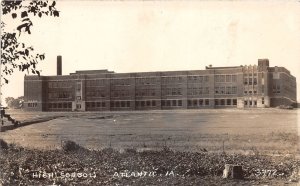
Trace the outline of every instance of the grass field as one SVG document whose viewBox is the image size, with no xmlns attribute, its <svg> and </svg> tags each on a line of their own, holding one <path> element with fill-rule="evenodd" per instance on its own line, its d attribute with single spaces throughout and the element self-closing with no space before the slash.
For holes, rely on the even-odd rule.
<svg viewBox="0 0 300 186">
<path fill-rule="evenodd" d="M 62 142 L 66 140 L 72 140 L 85 147 L 95 149 L 101 149 L 109 147 L 121 150 L 127 148 L 135 148 L 139 150 L 160 149 L 165 146 L 175 150 L 200 151 L 206 150 L 212 152 L 218 152 L 222 151 L 246 154 L 296 154 L 299 146 L 298 135 L 299 126 L 298 119 L 300 115 L 300 110 L 259 109 L 255 110 L 221 109 L 215 110 L 186 110 L 164 111 L 146 111 L 124 112 L 97 112 L 67 113 L 53 112 L 49 113 L 41 112 L 36 113 L 32 112 L 10 111 L 11 115 L 21 120 L 27 120 L 32 118 L 41 117 L 52 115 L 60 115 L 64 117 L 42 123 L 35 124 L 13 130 L 0 133 L 0 137 L 11 143 L 14 143 L 33 148 L 44 148 L 48 149 L 59 148 Z"/>
</svg>

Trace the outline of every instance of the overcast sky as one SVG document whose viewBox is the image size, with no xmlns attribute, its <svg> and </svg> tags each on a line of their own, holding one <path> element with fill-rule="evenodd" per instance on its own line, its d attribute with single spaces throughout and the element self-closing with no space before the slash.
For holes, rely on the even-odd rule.
<svg viewBox="0 0 300 186">
<path fill-rule="evenodd" d="M 61 11 L 59 18 L 49 17 L 33 18 L 32 35 L 23 34 L 22 39 L 34 46 L 35 51 L 46 54 L 46 59 L 39 66 L 42 71 L 41 75 L 56 75 L 56 55 L 62 55 L 63 63 L 63 74 L 66 75 L 77 70 L 85 70 L 106 69 L 119 72 L 161 71 L 182 70 L 201 70 L 210 64 L 217 66 L 254 65 L 259 58 L 269 58 L 271 66 L 284 66 L 298 79 L 298 102 L 300 97 L 300 3 L 296 1 L 281 1 L 247 2 L 231 1 L 223 2 L 215 1 L 211 2 L 181 1 L 176 2 L 170 1 L 140 2 L 134 1 L 128 2 L 72 1 L 57 1 L 57 8 Z M 23 84 L 24 74 L 16 72 L 10 80 L 10 84 L 3 87 L 3 99 L 8 96 L 16 97 L 23 95 Z"/>
</svg>

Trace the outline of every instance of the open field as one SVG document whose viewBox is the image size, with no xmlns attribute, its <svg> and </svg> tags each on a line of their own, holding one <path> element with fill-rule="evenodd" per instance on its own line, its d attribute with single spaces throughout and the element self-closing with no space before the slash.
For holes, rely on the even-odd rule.
<svg viewBox="0 0 300 186">
<path fill-rule="evenodd" d="M 218 152 L 222 151 L 249 154 L 259 153 L 264 154 L 296 154 L 298 143 L 297 131 L 299 130 L 298 117 L 300 114 L 300 110 L 259 109 L 255 110 L 219 109 L 217 110 L 186 110 L 164 111 L 146 111 L 124 112 L 96 112 L 68 113 L 52 112 L 48 113 L 42 112 L 38 113 L 14 111 L 9 112 L 17 119 L 24 120 L 32 118 L 58 115 L 65 116 L 47 122 L 35 124 L 13 130 L 0 133 L 0 137 L 9 142 L 35 148 L 44 148 L 48 149 L 59 148 L 62 142 L 66 140 L 72 140 L 85 147 L 96 149 L 100 149 L 110 147 L 122 150 L 126 148 L 136 148 L 140 150 L 155 149 L 160 149 L 165 146 L 175 150 L 201 151 L 204 150 Z"/>
</svg>

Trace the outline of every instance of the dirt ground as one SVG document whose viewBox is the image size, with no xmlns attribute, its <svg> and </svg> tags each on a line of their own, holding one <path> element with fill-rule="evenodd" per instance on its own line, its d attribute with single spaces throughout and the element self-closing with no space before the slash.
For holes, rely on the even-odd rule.
<svg viewBox="0 0 300 186">
<path fill-rule="evenodd" d="M 101 149 L 109 147 L 121 150 L 127 148 L 136 148 L 140 150 L 154 149 L 158 149 L 165 146 L 175 150 L 200 151 L 204 150 L 218 152 L 222 151 L 246 154 L 286 154 L 284 155 L 296 154 L 299 146 L 297 134 L 300 126 L 298 118 L 300 115 L 300 110 L 259 109 L 251 110 L 223 109 L 211 110 L 204 110 L 146 111 L 122 112 L 25 112 L 16 110 L 10 111 L 11 115 L 20 120 L 27 120 L 38 117 L 43 117 L 51 115 L 60 115 L 64 117 L 42 123 L 35 124 L 13 130 L 0 133 L 0 138 L 4 139 L 9 142 L 32 148 L 41 148 L 50 149 L 59 148 L 62 142 L 68 140 L 72 140 L 85 147 L 95 149 Z"/>
</svg>

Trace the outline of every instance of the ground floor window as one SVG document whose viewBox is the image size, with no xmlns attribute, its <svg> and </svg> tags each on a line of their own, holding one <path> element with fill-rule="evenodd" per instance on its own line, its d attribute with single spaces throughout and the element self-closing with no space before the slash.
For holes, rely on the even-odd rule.
<svg viewBox="0 0 300 186">
<path fill-rule="evenodd" d="M 37 103 L 28 103 L 28 107 L 37 107 Z"/>
<path fill-rule="evenodd" d="M 237 99 L 233 99 L 233 105 L 237 105 Z"/>
<path fill-rule="evenodd" d="M 72 102 L 63 102 L 59 103 L 48 103 L 48 109 L 71 109 L 72 107 Z"/>
</svg>

